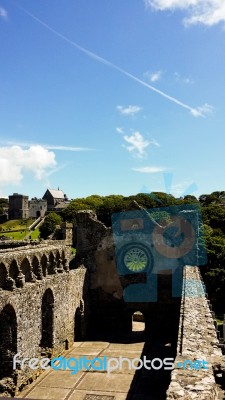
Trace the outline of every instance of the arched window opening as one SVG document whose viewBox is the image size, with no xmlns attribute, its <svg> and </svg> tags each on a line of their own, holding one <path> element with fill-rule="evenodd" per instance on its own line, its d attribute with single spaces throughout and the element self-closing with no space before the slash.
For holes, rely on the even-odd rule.
<svg viewBox="0 0 225 400">
<path fill-rule="evenodd" d="M 53 347 L 53 342 L 54 342 L 53 338 L 54 330 L 54 299 L 53 294 L 51 289 L 47 289 L 44 294 L 42 299 L 41 314 L 41 341 L 40 346 L 45 349 L 49 349 Z"/>
<path fill-rule="evenodd" d="M 21 266 L 21 270 L 25 278 L 25 282 L 31 282 L 33 281 L 31 271 L 31 266 L 29 260 L 26 258 L 22 261 Z"/>
<path fill-rule="evenodd" d="M 7 270 L 4 264 L 5 263 L 0 263 L 0 289 L 6 290 L 7 288 L 6 280 L 7 278 Z"/>
<path fill-rule="evenodd" d="M 47 269 L 48 263 L 47 256 L 44 254 L 41 258 L 41 263 L 42 273 L 45 278 L 47 275 Z"/>
<path fill-rule="evenodd" d="M 10 265 L 9 270 L 9 277 L 13 279 L 15 281 L 19 274 L 19 269 L 16 261 L 14 260 L 13 260 Z"/>
<path fill-rule="evenodd" d="M 0 381 L 4 378 L 12 378 L 15 372 L 13 369 L 13 358 L 17 351 L 17 325 L 16 314 L 13 307 L 8 304 L 3 309 L 0 313 Z"/>
<path fill-rule="evenodd" d="M 54 253 L 50 253 L 49 258 L 48 273 L 49 274 L 54 274 L 56 271 L 55 258 L 53 254 Z"/>
<path fill-rule="evenodd" d="M 39 279 L 43 278 L 42 277 L 42 273 L 39 262 L 38 258 L 35 256 L 34 255 L 32 262 L 32 267 L 33 273 L 34 273 L 36 278 Z"/>
</svg>

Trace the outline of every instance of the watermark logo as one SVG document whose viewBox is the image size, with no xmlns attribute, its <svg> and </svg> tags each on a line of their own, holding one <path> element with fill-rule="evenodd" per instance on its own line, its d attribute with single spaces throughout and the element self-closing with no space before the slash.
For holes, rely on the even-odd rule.
<svg viewBox="0 0 225 400">
<path fill-rule="evenodd" d="M 105 371 L 109 374 L 114 371 L 121 370 L 126 367 L 130 370 L 138 370 L 142 368 L 149 370 L 158 370 L 162 369 L 167 370 L 171 370 L 176 368 L 201 370 L 200 369 L 208 370 L 207 364 L 209 363 L 204 360 L 194 360 L 196 361 L 187 360 L 175 363 L 173 358 L 163 358 L 165 359 L 155 358 L 150 360 L 147 357 L 130 359 L 125 357 L 120 356 L 117 358 L 109 358 L 106 356 L 89 359 L 85 356 L 78 358 L 73 357 L 67 358 L 61 356 L 50 360 L 49 358 L 24 358 L 20 359 L 20 353 L 17 353 L 13 358 L 13 369 L 17 369 L 19 367 L 22 371 L 27 367 L 33 370 L 42 369 L 47 370 L 51 368 L 56 371 L 63 370 L 70 370 L 72 375 L 75 375 L 79 370 Z"/>
<path fill-rule="evenodd" d="M 157 275 L 161 273 L 165 273 L 170 269 L 172 276 L 172 297 L 180 297 L 182 293 L 183 268 L 185 265 L 194 266 L 206 265 L 207 261 L 207 256 L 204 238 L 203 224 L 200 205 L 196 203 L 146 209 L 141 209 L 111 214 L 112 228 L 115 250 L 117 270 L 120 277 L 127 277 L 135 274 L 137 276 L 132 278 L 132 284 L 125 285 L 123 295 L 126 302 L 155 302 L 158 300 L 157 291 Z M 199 282 L 192 280 L 192 288 L 196 285 L 196 290 L 189 291 L 193 297 L 193 294 L 204 296 L 204 290 L 199 290 Z M 193 190 L 197 186 L 193 184 L 189 187 Z M 165 182 L 172 177 L 166 175 Z"/>
</svg>

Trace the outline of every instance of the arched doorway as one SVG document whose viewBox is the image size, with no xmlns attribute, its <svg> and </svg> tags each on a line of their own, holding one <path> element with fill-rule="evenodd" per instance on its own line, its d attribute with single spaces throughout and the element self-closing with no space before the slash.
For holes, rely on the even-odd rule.
<svg viewBox="0 0 225 400">
<path fill-rule="evenodd" d="M 7 304 L 0 313 L 0 381 L 4 378 L 12 378 L 15 372 L 13 369 L 13 358 L 17 351 L 17 323 L 16 314 L 14 308 L 9 304 Z M 2 389 L 4 392 L 4 388 L 0 385 L 0 393 Z"/>
<path fill-rule="evenodd" d="M 144 332 L 145 330 L 145 319 L 143 313 L 140 311 L 135 311 L 132 315 L 132 332 Z"/>
<path fill-rule="evenodd" d="M 53 348 L 54 338 L 54 297 L 51 289 L 47 289 L 44 294 L 42 299 L 41 314 L 41 340 L 40 345 L 44 350 Z"/>
</svg>

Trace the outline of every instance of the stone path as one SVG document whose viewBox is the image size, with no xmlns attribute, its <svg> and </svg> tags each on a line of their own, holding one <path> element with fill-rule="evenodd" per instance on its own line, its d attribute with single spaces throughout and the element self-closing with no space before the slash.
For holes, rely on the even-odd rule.
<svg viewBox="0 0 225 400">
<path fill-rule="evenodd" d="M 140 322 L 133 322 L 133 332 L 119 339 L 111 338 L 105 341 L 95 341 L 75 342 L 72 348 L 64 353 L 63 357 L 67 359 L 71 357 L 78 359 L 85 356 L 89 359 L 107 357 L 107 362 L 110 358 L 114 358 L 114 363 L 118 362 L 120 356 L 129 359 L 123 362 L 122 369 L 118 368 L 108 374 L 108 371 L 97 371 L 94 367 L 89 370 L 83 368 L 73 375 L 69 369 L 56 371 L 52 369 L 46 371 L 34 382 L 22 391 L 16 398 L 39 400 L 136 400 L 166 400 L 166 393 L 170 380 L 170 372 L 163 369 L 157 370 L 148 370 L 144 368 L 137 370 L 129 368 L 129 361 L 136 358 L 140 359 L 144 354 L 148 360 L 158 357 L 161 358 L 174 356 L 174 351 L 169 344 L 162 340 L 157 338 L 152 341 L 146 341 L 145 333 L 143 330 L 144 324 Z M 138 359 L 133 365 L 138 366 Z"/>
<path fill-rule="evenodd" d="M 64 400 L 125 400 L 132 384 L 134 377 L 136 371 L 128 368 L 128 363 L 124 363 L 123 368 L 111 372 L 110 374 L 105 371 L 100 372 L 93 370 L 88 371 L 84 368 L 73 375 L 70 370 L 61 370 L 55 371 L 51 369 L 46 371 L 32 384 L 22 391 L 18 398 L 31 399 Z M 120 356 L 130 358 L 128 359 L 140 358 L 144 345 L 144 341 L 140 341 L 135 343 L 114 343 L 99 341 L 75 342 L 73 347 L 64 354 L 65 359 L 72 357 L 79 358 L 85 356 L 90 359 L 97 357 L 103 358 L 103 356 L 112 357 L 116 359 Z M 139 322 L 135 322 L 133 326 L 140 339 L 143 338 L 142 334 L 143 324 Z M 143 400 L 143 397 L 139 399 Z"/>
</svg>

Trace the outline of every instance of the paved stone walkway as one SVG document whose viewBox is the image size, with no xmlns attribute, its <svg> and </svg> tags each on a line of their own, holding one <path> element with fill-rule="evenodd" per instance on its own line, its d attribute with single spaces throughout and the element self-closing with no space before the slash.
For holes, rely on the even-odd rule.
<svg viewBox="0 0 225 400">
<path fill-rule="evenodd" d="M 51 369 L 46 371 L 32 384 L 22 391 L 18 398 L 31 399 L 64 400 L 126 400 L 131 387 L 134 381 L 135 370 L 129 369 L 128 364 L 124 362 L 123 369 L 118 369 L 109 373 L 103 370 L 102 372 L 93 370 L 88 371 L 84 369 L 72 375 L 70 370 L 60 370 L 56 371 Z M 101 341 L 75 342 L 73 347 L 62 355 L 67 359 L 71 357 L 79 358 L 85 356 L 90 359 L 107 356 L 107 358 L 112 357 L 116 359 L 120 356 L 125 357 L 129 359 L 140 358 L 144 347 L 143 332 L 137 332 L 143 329 L 143 324 L 139 322 L 135 322 L 134 327 L 136 335 L 136 342 L 124 343 L 113 343 Z M 148 397 L 141 396 L 131 396 L 136 400 L 143 400 Z"/>
</svg>

